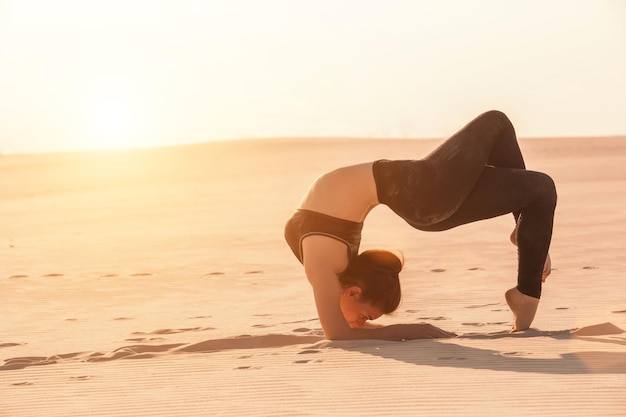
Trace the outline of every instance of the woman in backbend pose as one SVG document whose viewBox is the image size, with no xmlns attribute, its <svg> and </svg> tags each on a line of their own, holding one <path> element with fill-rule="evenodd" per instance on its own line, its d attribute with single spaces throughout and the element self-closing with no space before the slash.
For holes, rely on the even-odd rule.
<svg viewBox="0 0 626 417">
<path fill-rule="evenodd" d="M 476 118 L 422 160 L 381 160 L 340 168 L 320 176 L 312 185 L 301 201 L 299 207 L 286 224 L 285 235 L 287 242 L 304 267 L 305 273 L 312 286 L 319 318 L 326 337 L 330 339 L 373 339 L 396 340 L 455 336 L 432 325 L 418 323 L 376 326 L 367 322 L 396 310 L 400 301 L 401 293 L 398 275 L 402 268 L 402 261 L 393 253 L 382 250 L 371 250 L 358 254 L 363 222 L 369 211 L 378 204 L 385 204 L 414 228 L 426 231 L 442 231 L 464 224 L 512 212 L 516 223 L 510 240 L 518 246 L 519 261 L 516 287 L 506 291 L 505 298 L 514 315 L 513 331 L 526 330 L 533 321 L 539 301 L 542 283 L 550 272 L 549 248 L 551 239 L 556 198 L 555 182 L 545 174 L 526 169 L 512 124 L 504 114 L 498 111 L 489 111 Z"/>
</svg>

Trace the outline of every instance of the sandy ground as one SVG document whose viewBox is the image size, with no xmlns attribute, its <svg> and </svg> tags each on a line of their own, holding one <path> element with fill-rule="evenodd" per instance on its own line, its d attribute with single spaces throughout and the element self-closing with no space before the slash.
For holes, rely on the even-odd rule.
<svg viewBox="0 0 626 417">
<path fill-rule="evenodd" d="M 396 314 L 379 320 L 385 323 L 426 321 L 460 335 L 448 340 L 332 342 L 323 340 L 310 289 L 300 266 L 282 239 L 283 225 L 309 184 L 318 174 L 341 165 L 383 158 L 420 158 L 439 141 L 320 139 L 241 141 L 156 149 L 41 155 L 0 156 L 0 416 L 52 416 L 349 415 L 626 416 L 626 311 L 626 138 L 568 138 L 521 140 L 528 168 L 550 173 L 558 184 L 559 198 L 552 249 L 554 273 L 549 277 L 533 328 L 525 333 L 505 334 L 512 320 L 502 294 L 515 284 L 516 253 L 508 238 L 514 224 L 510 215 L 440 233 L 414 231 L 384 206 L 376 208 L 367 219 L 361 248 L 384 247 L 404 251 L 403 301 Z"/>
</svg>

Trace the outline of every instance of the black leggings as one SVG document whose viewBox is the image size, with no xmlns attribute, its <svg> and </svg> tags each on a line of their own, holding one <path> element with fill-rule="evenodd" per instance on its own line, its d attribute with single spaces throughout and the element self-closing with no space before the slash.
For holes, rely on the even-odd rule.
<svg viewBox="0 0 626 417">
<path fill-rule="evenodd" d="M 517 288 L 522 293 L 537 298 L 541 295 L 541 276 L 551 241 L 554 213 L 557 197 L 554 183 L 548 175 L 526 169 L 512 124 L 501 111 L 489 111 L 477 117 L 422 160 L 393 161 L 383 160 L 375 162 L 374 169 L 379 201 L 389 207 L 416 229 L 428 231 L 442 231 L 467 223 L 512 213 L 518 225 L 517 239 L 519 259 Z"/>
</svg>

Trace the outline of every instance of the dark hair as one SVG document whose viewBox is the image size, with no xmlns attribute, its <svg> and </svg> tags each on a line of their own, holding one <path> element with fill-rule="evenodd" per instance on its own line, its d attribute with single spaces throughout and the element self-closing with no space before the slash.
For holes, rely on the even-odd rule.
<svg viewBox="0 0 626 417">
<path fill-rule="evenodd" d="M 385 250 L 369 250 L 361 253 L 356 258 L 352 259 L 347 269 L 339 275 L 339 280 L 344 289 L 353 286 L 359 287 L 362 291 L 361 296 L 363 301 L 370 302 L 381 309 L 384 314 L 389 314 L 396 310 L 401 300 L 401 289 L 399 279 L 399 273 L 402 269 L 404 262 L 393 253 Z"/>
</svg>

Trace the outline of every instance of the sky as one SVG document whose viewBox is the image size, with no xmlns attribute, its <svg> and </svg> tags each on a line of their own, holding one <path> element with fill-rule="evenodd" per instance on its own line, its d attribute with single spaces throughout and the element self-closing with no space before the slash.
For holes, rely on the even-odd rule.
<svg viewBox="0 0 626 417">
<path fill-rule="evenodd" d="M 420 138 L 447 137 L 483 110 L 500 109 L 510 116 L 520 137 L 626 135 L 626 0 L 384 0 L 213 0 L 0 0 L 0 153 L 35 152 L 153 146 L 242 138 L 333 136 Z"/>
</svg>

